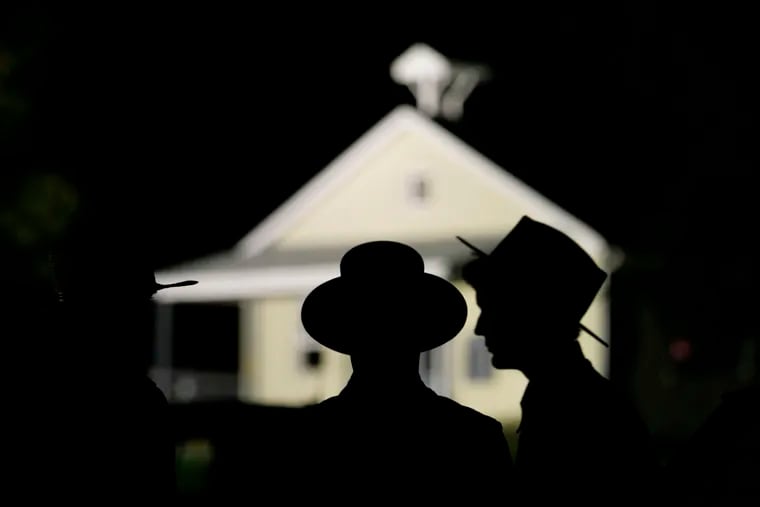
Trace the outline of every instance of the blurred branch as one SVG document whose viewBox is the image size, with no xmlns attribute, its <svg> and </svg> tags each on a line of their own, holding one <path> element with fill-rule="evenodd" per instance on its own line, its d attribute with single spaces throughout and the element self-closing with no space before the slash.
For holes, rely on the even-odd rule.
<svg viewBox="0 0 760 507">
<path fill-rule="evenodd" d="M 6 132 L 11 132 L 20 122 L 26 110 L 26 103 L 19 94 L 13 91 L 10 85 L 17 60 L 16 56 L 10 49 L 0 46 L 0 134 L 5 135 Z"/>
<path fill-rule="evenodd" d="M 54 173 L 42 173 L 28 176 L 22 180 L 16 192 L 10 195 L 8 201 L 0 207 L 0 234 L 4 243 L 23 250 L 44 247 L 60 239 L 64 233 L 77 207 L 78 197 L 75 188 L 59 175 Z"/>
</svg>

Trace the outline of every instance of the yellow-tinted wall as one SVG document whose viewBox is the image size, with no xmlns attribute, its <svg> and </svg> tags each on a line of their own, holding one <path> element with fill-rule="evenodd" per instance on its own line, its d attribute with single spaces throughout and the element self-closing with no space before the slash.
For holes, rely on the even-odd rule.
<svg viewBox="0 0 760 507">
<path fill-rule="evenodd" d="M 506 233 L 525 214 L 530 214 L 534 219 L 552 221 L 545 213 L 544 203 L 538 204 L 534 195 L 526 193 L 516 185 L 512 195 L 506 196 L 503 188 L 496 184 L 491 171 L 500 169 L 477 170 L 452 157 L 438 143 L 415 131 L 400 131 L 391 138 L 386 145 L 329 192 L 323 194 L 310 212 L 286 230 L 276 244 L 277 249 L 305 248 L 352 244 L 379 238 L 396 240 L 411 243 L 450 239 L 455 242 L 455 236 L 499 236 Z M 415 186 L 421 179 L 425 181 L 425 198 L 419 199 L 415 193 Z M 607 260 L 601 258 L 606 252 L 588 251 L 599 263 Z"/>
<path fill-rule="evenodd" d="M 338 393 L 347 380 L 350 373 L 350 365 L 348 358 L 304 339 L 300 318 L 301 297 L 283 297 L 248 301 L 243 304 L 241 314 L 240 392 L 243 399 L 259 403 L 282 405 L 298 405 L 318 401 Z M 321 351 L 321 367 L 312 369 L 308 367 L 304 357 L 309 345 Z"/>
</svg>

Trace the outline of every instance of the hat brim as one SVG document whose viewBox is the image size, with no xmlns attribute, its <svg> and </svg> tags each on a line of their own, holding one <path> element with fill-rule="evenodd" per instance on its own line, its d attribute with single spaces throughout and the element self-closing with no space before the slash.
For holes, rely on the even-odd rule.
<svg viewBox="0 0 760 507">
<path fill-rule="evenodd" d="M 167 288 L 171 288 L 189 286 L 194 285 L 199 282 L 195 280 L 187 280 L 168 284 L 161 284 L 156 282 L 154 285 L 154 291 L 162 290 Z"/>
<path fill-rule="evenodd" d="M 410 287 L 401 284 L 396 288 L 382 292 L 372 292 L 362 295 L 342 278 L 334 278 L 315 288 L 306 298 L 301 309 L 301 319 L 306 332 L 319 343 L 332 350 L 349 355 L 358 349 L 373 345 L 360 340 L 369 340 L 370 330 L 385 329 L 391 333 L 387 342 L 376 346 L 406 348 L 421 352 L 433 349 L 453 339 L 464 326 L 468 313 L 466 301 L 458 289 L 441 277 L 424 273 L 419 282 Z M 393 343 L 394 338 L 409 340 L 402 343 Z"/>
</svg>

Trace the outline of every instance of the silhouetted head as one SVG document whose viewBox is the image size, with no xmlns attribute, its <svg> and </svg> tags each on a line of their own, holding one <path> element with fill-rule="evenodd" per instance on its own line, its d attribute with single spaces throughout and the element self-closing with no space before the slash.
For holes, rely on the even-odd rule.
<svg viewBox="0 0 760 507">
<path fill-rule="evenodd" d="M 142 242 L 140 235 L 122 228 L 126 224 L 114 222 L 96 226 L 93 216 L 87 222 L 81 220 L 51 257 L 52 270 L 60 308 L 59 315 L 63 317 L 72 350 L 81 349 L 78 353 L 114 367 L 147 362 L 152 349 L 154 322 L 154 307 L 152 298 L 156 291 L 169 287 L 194 284 L 193 280 L 163 286 L 156 282 L 151 257 L 151 244 Z"/>
<path fill-rule="evenodd" d="M 476 290 L 477 303 L 481 311 L 476 328 L 476 333 L 485 337 L 487 347 L 493 355 L 492 362 L 496 368 L 523 370 L 563 349 L 563 343 L 573 342 L 578 336 L 581 326 L 580 322 L 606 279 L 606 274 L 581 247 L 565 234 L 547 225 L 525 216 L 501 241 L 489 255 L 477 250 L 478 257 L 463 267 L 463 279 Z"/>
<path fill-rule="evenodd" d="M 340 276 L 319 285 L 305 299 L 301 312 L 302 323 L 308 334 L 325 347 L 360 359 L 355 363 L 369 363 L 375 358 L 390 361 L 399 356 L 417 358 L 421 352 L 435 348 L 454 338 L 463 327 L 467 316 L 467 306 L 462 294 L 447 280 L 425 272 L 423 259 L 417 251 L 405 244 L 389 241 L 375 241 L 358 245 L 347 252 L 340 261 Z"/>
</svg>

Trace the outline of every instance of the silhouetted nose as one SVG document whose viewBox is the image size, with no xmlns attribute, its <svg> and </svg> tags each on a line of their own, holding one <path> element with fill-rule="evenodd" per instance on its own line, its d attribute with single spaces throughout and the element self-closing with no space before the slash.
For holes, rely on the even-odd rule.
<svg viewBox="0 0 760 507">
<path fill-rule="evenodd" d="M 476 335 L 480 336 L 484 336 L 485 334 L 485 328 L 483 316 L 482 315 L 478 318 L 475 329 L 474 331 Z"/>
</svg>

